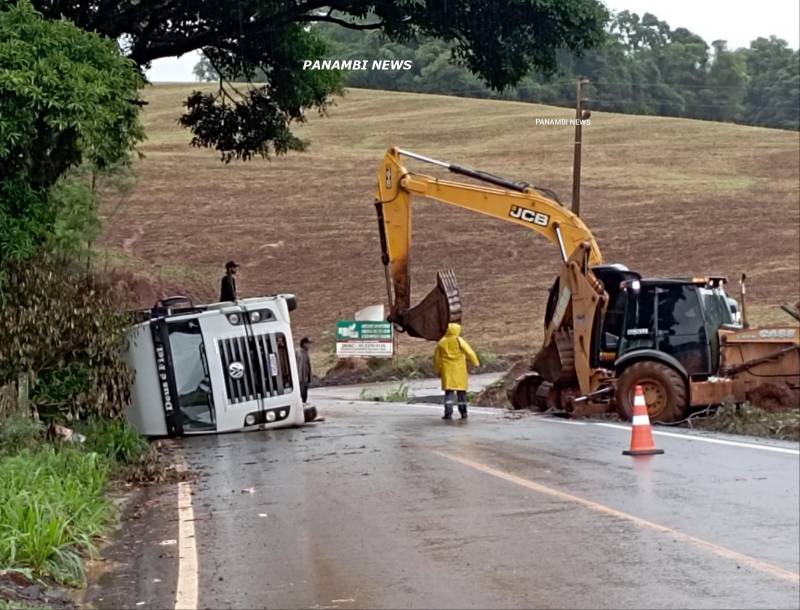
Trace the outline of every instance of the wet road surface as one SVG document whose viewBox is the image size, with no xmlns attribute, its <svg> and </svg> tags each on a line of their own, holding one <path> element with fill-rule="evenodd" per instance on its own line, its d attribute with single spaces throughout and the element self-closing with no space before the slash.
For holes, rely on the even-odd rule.
<svg viewBox="0 0 800 610">
<path fill-rule="evenodd" d="M 703 442 L 672 430 L 654 437 L 666 455 L 637 460 L 621 455 L 630 440 L 627 428 L 526 416 L 516 420 L 491 409 L 472 409 L 469 421 L 441 422 L 438 407 L 355 402 L 339 389 L 312 391 L 312 399 L 327 421 L 296 429 L 184 439 L 180 444 L 188 466 L 201 474 L 190 486 L 197 569 L 179 575 L 184 591 L 195 575 L 197 606 L 210 608 L 799 608 L 800 510 L 797 443 L 766 443 L 767 449 L 748 446 L 752 439 L 712 435 L 724 443 Z M 175 608 L 181 552 L 175 485 L 143 492 L 134 502 L 147 507 L 143 518 L 129 522 L 109 552 L 119 563 L 89 591 L 89 601 L 98 607 Z"/>
</svg>

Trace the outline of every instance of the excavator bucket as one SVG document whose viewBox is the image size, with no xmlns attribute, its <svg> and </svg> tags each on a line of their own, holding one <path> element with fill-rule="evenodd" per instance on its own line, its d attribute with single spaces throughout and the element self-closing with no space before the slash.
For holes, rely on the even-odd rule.
<svg viewBox="0 0 800 610">
<path fill-rule="evenodd" d="M 462 308 L 458 285 L 453 270 L 438 271 L 437 278 L 437 285 L 419 304 L 400 314 L 397 321 L 410 336 L 425 339 L 432 341 L 437 341 L 443 337 L 449 323 L 460 323 Z"/>
</svg>

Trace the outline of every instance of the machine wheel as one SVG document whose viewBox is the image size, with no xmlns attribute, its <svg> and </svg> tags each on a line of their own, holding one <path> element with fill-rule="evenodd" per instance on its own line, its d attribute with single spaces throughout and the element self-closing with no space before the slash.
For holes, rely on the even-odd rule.
<svg viewBox="0 0 800 610">
<path fill-rule="evenodd" d="M 539 386 L 543 383 L 544 379 L 536 373 L 526 373 L 518 378 L 507 392 L 507 396 L 513 408 L 517 410 L 523 409 L 546 410 L 546 405 L 542 405 L 537 401 L 536 394 Z"/>
<path fill-rule="evenodd" d="M 758 386 L 747 395 L 748 400 L 756 406 L 768 411 L 783 411 L 800 406 L 797 393 L 792 390 L 787 384 L 783 383 L 768 382 Z"/>
<path fill-rule="evenodd" d="M 615 400 L 617 413 L 625 420 L 631 420 L 633 415 L 633 403 L 636 385 L 642 386 L 648 407 L 648 414 L 651 421 L 668 423 L 677 421 L 685 417 L 688 403 L 686 384 L 684 379 L 675 369 L 659 362 L 646 360 L 634 363 L 624 370 L 618 380 Z"/>
<path fill-rule="evenodd" d="M 306 423 L 314 421 L 317 417 L 317 410 L 315 406 L 304 407 L 304 420 Z"/>
</svg>

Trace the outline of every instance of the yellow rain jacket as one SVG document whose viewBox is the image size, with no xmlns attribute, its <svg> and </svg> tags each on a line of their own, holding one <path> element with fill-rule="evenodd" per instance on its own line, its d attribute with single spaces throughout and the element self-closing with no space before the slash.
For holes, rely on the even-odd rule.
<svg viewBox="0 0 800 610">
<path fill-rule="evenodd" d="M 444 337 L 438 342 L 434 356 L 434 365 L 441 378 L 441 386 L 443 390 L 461 390 L 466 391 L 468 387 L 467 359 L 475 366 L 479 366 L 479 361 L 475 353 L 466 341 L 459 336 L 461 332 L 461 325 L 454 323 L 450 323 Z"/>
</svg>

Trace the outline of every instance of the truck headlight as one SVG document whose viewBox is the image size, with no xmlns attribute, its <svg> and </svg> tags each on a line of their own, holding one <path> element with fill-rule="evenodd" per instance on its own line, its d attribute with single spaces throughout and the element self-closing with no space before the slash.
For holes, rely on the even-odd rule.
<svg viewBox="0 0 800 610">
<path fill-rule="evenodd" d="M 250 316 L 251 322 L 256 323 L 260 321 L 261 319 L 261 313 L 257 311 L 250 313 Z"/>
<path fill-rule="evenodd" d="M 275 421 L 276 417 L 276 415 L 274 411 L 269 411 L 268 413 L 267 411 L 266 417 L 267 421 L 271 422 Z"/>
</svg>

